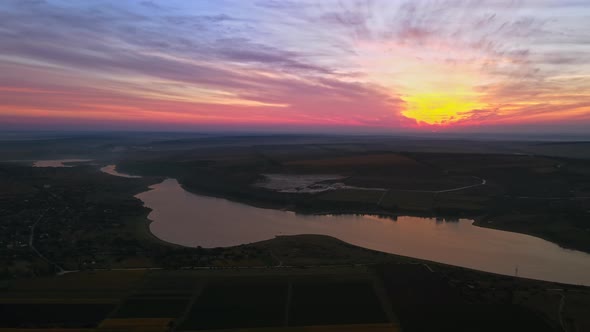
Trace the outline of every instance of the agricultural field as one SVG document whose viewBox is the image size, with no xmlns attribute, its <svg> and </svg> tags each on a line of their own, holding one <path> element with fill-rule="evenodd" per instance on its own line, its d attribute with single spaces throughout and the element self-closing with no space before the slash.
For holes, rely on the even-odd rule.
<svg viewBox="0 0 590 332">
<path fill-rule="evenodd" d="M 114 271 L 73 273 L 40 282 L 34 279 L 4 284 L 0 293 L 0 332 L 11 331 L 25 332 L 50 327 L 72 332 L 81 327 L 86 331 L 128 330 L 145 331 L 195 331 L 199 330 L 256 331 L 360 331 L 418 331 L 455 328 L 459 331 L 521 331 L 532 327 L 536 331 L 559 331 L 560 315 L 569 326 L 568 331 L 582 331 L 588 322 L 585 310 L 590 294 L 585 287 L 563 289 L 563 285 L 519 279 L 429 263 L 414 262 L 342 267 L 243 269 L 153 271 Z M 102 290 L 119 289 L 110 298 L 100 297 L 90 289 Z M 561 314 L 560 302 L 563 297 L 566 301 Z M 29 284 L 36 292 L 28 291 Z"/>
<path fill-rule="evenodd" d="M 390 265 L 378 267 L 377 272 L 381 277 L 387 294 L 393 306 L 395 312 L 399 315 L 401 325 L 405 331 L 427 331 L 431 330 L 452 331 L 521 331 L 525 330 L 540 331 L 554 331 L 555 326 L 541 319 L 530 309 L 517 304 L 489 300 L 485 301 L 474 301 L 463 296 L 459 289 L 452 287 L 440 274 L 432 273 L 426 265 L 417 264 L 411 266 L 405 265 Z"/>
<path fill-rule="evenodd" d="M 343 189 L 345 190 L 329 191 L 318 195 L 318 199 L 327 201 L 336 202 L 347 202 L 367 204 L 375 204 L 379 202 L 381 198 L 385 195 L 385 192 L 381 190 L 370 190 L 348 189 Z"/>
<path fill-rule="evenodd" d="M 0 328 L 50 328 L 54 327 L 71 328 L 87 328 L 96 327 L 113 309 L 113 304 L 87 303 L 0 303 Z"/>
<path fill-rule="evenodd" d="M 284 163 L 284 166 L 303 169 L 313 169 L 314 172 L 323 169 L 333 171 L 369 169 L 389 167 L 410 168 L 422 167 L 416 160 L 401 154 L 387 153 L 381 153 L 379 154 L 369 154 L 365 155 L 315 159 L 291 161 Z"/>
<path fill-rule="evenodd" d="M 362 281 L 322 280 L 304 280 L 292 283 L 292 294 L 289 321 L 290 325 L 297 326 L 307 326 L 333 324 L 335 325 L 377 323 L 387 323 L 388 319 L 374 291 L 372 282 Z"/>
<path fill-rule="evenodd" d="M 140 282 L 146 272 L 141 270 L 136 271 L 90 271 L 83 273 L 70 273 L 57 277 L 53 276 L 28 279 L 17 279 L 0 281 L 1 295 L 2 299 L 39 298 L 45 298 L 52 299 L 56 298 L 71 299 L 89 299 L 114 300 L 118 299 L 124 296 Z"/>
<path fill-rule="evenodd" d="M 390 209 L 394 210 L 399 209 L 419 211 L 431 211 L 434 206 L 435 194 L 430 192 L 408 192 L 392 190 L 386 193 L 380 201 L 380 206 L 386 209 Z"/>
<path fill-rule="evenodd" d="M 218 281 L 209 283 L 199 296 L 185 319 L 178 328 L 181 330 L 200 330 L 281 326 L 285 325 L 285 308 L 288 288 L 285 280 L 270 280 L 266 281 L 262 280 L 236 280 Z"/>
<path fill-rule="evenodd" d="M 116 318 L 155 318 L 178 317 L 182 314 L 189 303 L 190 298 L 171 298 L 167 297 L 157 298 L 133 297 L 125 300 L 111 317 Z"/>
</svg>

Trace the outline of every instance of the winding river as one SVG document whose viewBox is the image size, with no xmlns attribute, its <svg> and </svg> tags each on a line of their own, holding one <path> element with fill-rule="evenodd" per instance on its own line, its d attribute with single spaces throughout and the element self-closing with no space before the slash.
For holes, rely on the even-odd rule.
<svg viewBox="0 0 590 332">
<path fill-rule="evenodd" d="M 186 246 L 219 247 L 230 246 L 270 239 L 277 235 L 312 234 L 328 235 L 358 246 L 390 253 L 507 275 L 574 284 L 590 285 L 590 255 L 579 251 L 564 249 L 555 244 L 533 236 L 473 226 L 471 220 L 461 220 L 454 222 L 442 222 L 434 219 L 413 217 L 399 217 L 395 220 L 367 215 L 328 215 L 318 216 L 302 215 L 287 211 L 259 208 L 222 199 L 193 194 L 184 190 L 175 179 L 168 179 L 151 187 L 149 191 L 137 195 L 151 211 L 149 215 L 151 232 L 162 240 Z M 102 169 L 117 172 L 114 167 Z"/>
</svg>

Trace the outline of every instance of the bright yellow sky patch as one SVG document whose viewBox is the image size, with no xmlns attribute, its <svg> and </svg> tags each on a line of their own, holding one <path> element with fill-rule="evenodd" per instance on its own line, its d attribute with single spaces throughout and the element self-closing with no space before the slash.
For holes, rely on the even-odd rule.
<svg viewBox="0 0 590 332">
<path fill-rule="evenodd" d="M 406 102 L 406 108 L 401 111 L 402 115 L 422 123 L 433 125 L 442 125 L 457 122 L 467 118 L 472 110 L 487 109 L 489 105 L 483 99 L 484 93 L 477 90 L 479 86 L 493 83 L 493 78 L 481 71 L 483 61 L 491 60 L 486 57 L 482 60 L 482 56 L 478 51 L 465 48 L 457 48 L 443 40 L 436 40 L 427 45 L 415 46 L 397 43 L 362 43 L 358 45 L 357 52 L 360 56 L 359 63 L 369 75 L 371 79 L 390 89 Z"/>
<path fill-rule="evenodd" d="M 486 107 L 481 103 L 476 101 L 474 97 L 468 96 L 458 95 L 443 93 L 419 93 L 404 98 L 407 104 L 407 108 L 401 113 L 405 116 L 427 124 L 444 124 L 459 121 L 469 116 L 469 112 L 476 109 L 480 109 Z"/>
</svg>

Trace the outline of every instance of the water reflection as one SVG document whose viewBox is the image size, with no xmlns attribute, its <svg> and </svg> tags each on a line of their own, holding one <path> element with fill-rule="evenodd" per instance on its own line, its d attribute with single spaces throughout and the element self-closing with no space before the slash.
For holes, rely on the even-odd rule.
<svg viewBox="0 0 590 332">
<path fill-rule="evenodd" d="M 33 163 L 33 167 L 73 167 L 73 165 L 68 165 L 69 163 L 73 163 L 84 162 L 93 161 L 90 159 L 61 159 L 59 160 L 40 160 L 36 161 Z"/>
<path fill-rule="evenodd" d="M 102 167 L 100 170 L 105 173 L 115 176 L 127 178 L 141 178 L 141 176 L 131 175 L 124 173 L 118 172 L 116 169 L 116 165 L 109 165 Z"/>
<path fill-rule="evenodd" d="M 590 285 L 590 255 L 578 251 L 566 250 L 550 242 L 531 236 L 473 226 L 471 220 L 460 219 L 452 222 L 416 217 L 398 217 L 396 222 L 386 218 L 364 215 L 338 215 L 316 216 L 299 215 L 292 212 L 257 208 L 221 199 L 197 195 L 187 192 L 173 179 L 168 179 L 161 183 L 153 186 L 151 190 L 137 195 L 152 211 L 148 217 L 153 221 L 150 226 L 151 231 L 158 237 L 166 241 L 187 246 L 215 247 L 236 245 L 270 239 L 277 235 L 312 234 L 330 235 L 352 244 L 371 249 L 513 276 L 516 267 L 522 277 L 569 283 Z"/>
</svg>

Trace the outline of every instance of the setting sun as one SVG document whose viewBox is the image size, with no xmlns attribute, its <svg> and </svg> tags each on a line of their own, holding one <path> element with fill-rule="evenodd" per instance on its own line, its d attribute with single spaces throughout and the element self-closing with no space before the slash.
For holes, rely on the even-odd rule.
<svg viewBox="0 0 590 332">
<path fill-rule="evenodd" d="M 483 108 L 485 105 L 476 101 L 473 97 L 458 94 L 436 93 L 424 93 L 417 94 L 404 98 L 407 103 L 407 109 L 401 112 L 405 116 L 414 119 L 420 123 L 425 123 L 431 125 L 444 125 L 463 120 L 469 118 L 471 111 Z"/>
</svg>

